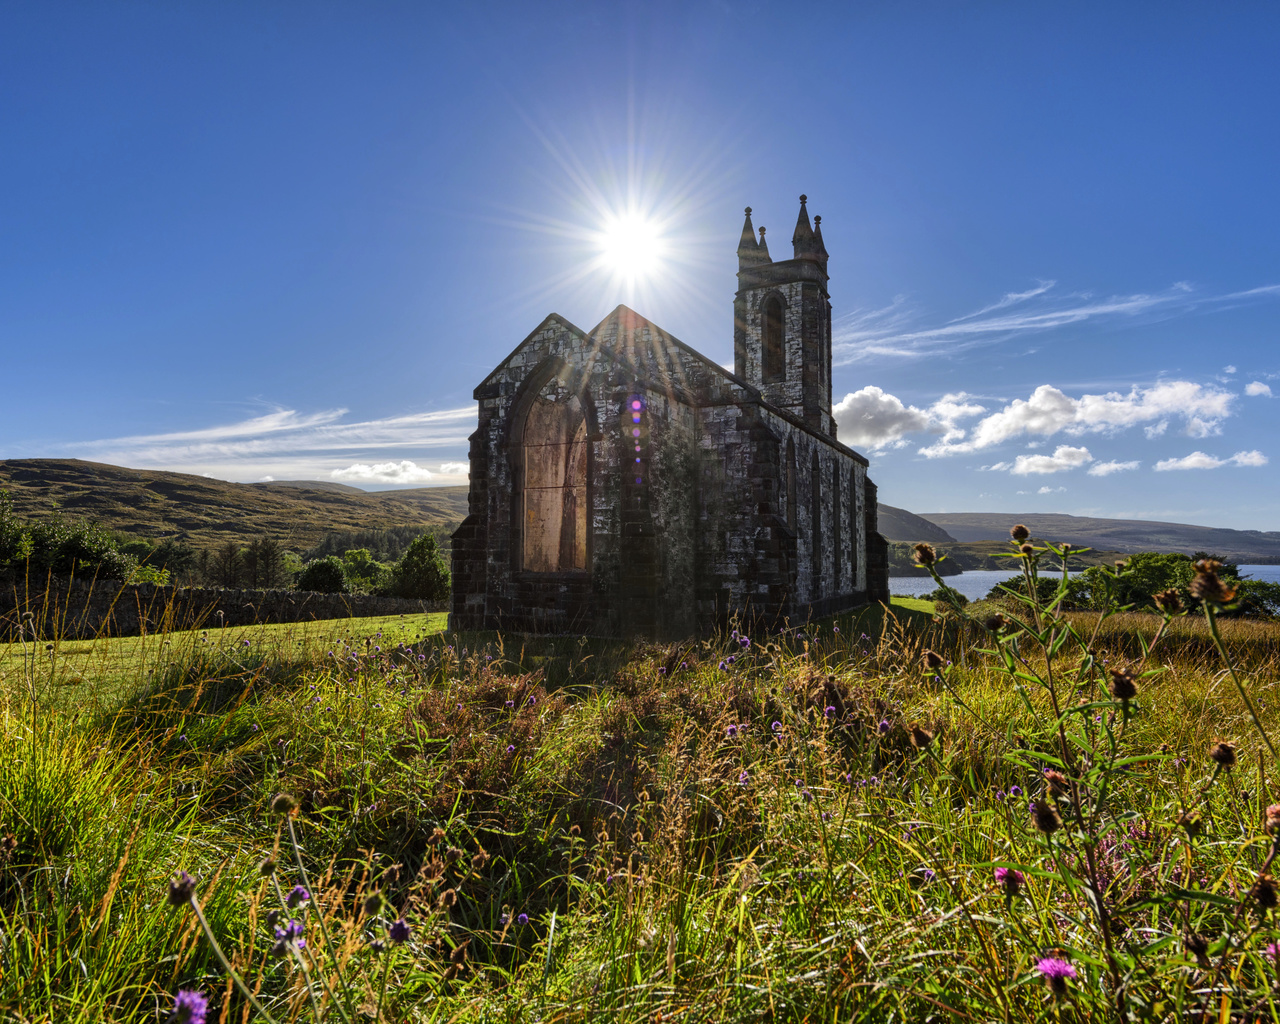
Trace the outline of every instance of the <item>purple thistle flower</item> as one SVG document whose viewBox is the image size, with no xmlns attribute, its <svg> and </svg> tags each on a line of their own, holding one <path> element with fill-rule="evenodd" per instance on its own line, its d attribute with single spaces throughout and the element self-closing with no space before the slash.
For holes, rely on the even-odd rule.
<svg viewBox="0 0 1280 1024">
<path fill-rule="evenodd" d="M 1000 885 L 1008 896 L 1016 896 L 1025 882 L 1025 877 L 1019 870 L 1002 867 L 997 867 L 994 871 L 995 882 Z"/>
<path fill-rule="evenodd" d="M 1264 948 L 1264 952 L 1274 961 L 1280 960 L 1280 944 L 1274 943 L 1269 944 Z"/>
<path fill-rule="evenodd" d="M 801 794 L 806 803 L 812 802 L 813 798 L 812 793 L 807 789 L 803 789 Z"/>
<path fill-rule="evenodd" d="M 721 660 L 718 665 L 718 670 L 722 671 L 726 670 L 727 666 L 725 661 Z"/>
<path fill-rule="evenodd" d="M 505 703 L 505 707 L 508 709 L 514 708 L 514 700 L 507 700 Z"/>
<path fill-rule="evenodd" d="M 886 719 L 882 719 L 877 727 L 879 734 L 884 735 L 890 731 L 891 727 L 889 721 Z"/>
<path fill-rule="evenodd" d="M 936 877 L 934 870 L 930 868 L 925 868 L 922 873 L 923 878 L 926 883 L 930 883 L 934 881 Z"/>
<path fill-rule="evenodd" d="M 193 897 L 197 879 L 184 870 L 179 872 L 169 884 L 168 904 L 180 906 L 190 903 Z"/>
<path fill-rule="evenodd" d="M 745 650 L 750 648 L 751 644 L 749 637 L 741 636 L 738 641 L 741 648 Z"/>
<path fill-rule="evenodd" d="M 826 718 L 830 718 L 834 717 L 836 710 L 835 706 L 826 706 L 824 709 L 824 715 Z"/>
<path fill-rule="evenodd" d="M 172 1018 L 175 1024 L 205 1024 L 207 1009 L 207 997 L 202 993 L 195 990 L 179 990 L 175 997 Z"/>
<path fill-rule="evenodd" d="M 1009 795 L 1011 797 L 1017 797 L 1021 796 L 1022 792 L 1021 788 L 1016 785 L 1010 786 Z"/>
<path fill-rule="evenodd" d="M 1047 957 L 1037 962 L 1035 967 L 1045 979 L 1053 993 L 1058 996 L 1064 995 L 1067 990 L 1067 981 L 1077 979 L 1077 971 L 1069 962 L 1059 958 Z"/>
<path fill-rule="evenodd" d="M 738 727 L 732 724 L 727 727 L 726 734 L 728 738 L 735 738 L 738 733 Z"/>
<path fill-rule="evenodd" d="M 290 909 L 295 909 L 302 903 L 311 899 L 311 895 L 307 889 L 300 885 L 295 885 L 287 895 L 285 902 Z"/>
<path fill-rule="evenodd" d="M 521 926 L 526 926 L 529 922 L 529 918 L 528 914 L 521 912 L 517 917 L 517 923 Z"/>
<path fill-rule="evenodd" d="M 513 754 L 516 749 L 514 745 L 508 745 L 506 749 L 506 754 Z"/>
<path fill-rule="evenodd" d="M 738 783 L 741 785 L 745 785 L 749 782 L 750 778 L 749 772 L 743 768 L 738 778 Z"/>
<path fill-rule="evenodd" d="M 779 733 L 782 729 L 782 725 L 780 721 L 774 721 L 771 726 L 772 731 L 775 733 Z"/>
<path fill-rule="evenodd" d="M 387 932 L 388 939 L 393 943 L 398 945 L 406 943 L 409 939 L 411 935 L 411 929 L 405 918 L 401 918 L 389 924 Z"/>
<path fill-rule="evenodd" d="M 1006 795 L 1003 789 L 999 789 L 995 795 L 995 799 L 1002 802 L 1006 799 Z"/>
<path fill-rule="evenodd" d="M 730 665 L 734 664 L 735 660 L 735 656 L 730 655 L 726 658 L 726 662 Z"/>
</svg>

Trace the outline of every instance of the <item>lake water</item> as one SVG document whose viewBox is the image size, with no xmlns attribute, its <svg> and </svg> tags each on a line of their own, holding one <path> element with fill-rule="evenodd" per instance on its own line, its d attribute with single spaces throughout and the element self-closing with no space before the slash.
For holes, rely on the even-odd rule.
<svg viewBox="0 0 1280 1024">
<path fill-rule="evenodd" d="M 1011 570 L 968 571 L 955 576 L 942 577 L 947 585 L 953 588 L 970 600 L 978 600 L 986 597 L 992 588 L 1008 579 L 1015 573 Z M 935 589 L 936 585 L 931 577 L 889 577 L 889 590 L 892 595 L 919 597 Z M 1239 569 L 1242 577 L 1280 584 L 1280 565 L 1250 565 L 1240 564 Z"/>
</svg>

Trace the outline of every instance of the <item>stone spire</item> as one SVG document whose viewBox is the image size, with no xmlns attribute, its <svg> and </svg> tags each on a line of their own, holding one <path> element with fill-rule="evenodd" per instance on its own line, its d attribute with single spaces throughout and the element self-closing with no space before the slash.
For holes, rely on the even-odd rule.
<svg viewBox="0 0 1280 1024">
<path fill-rule="evenodd" d="M 814 250 L 815 256 L 825 271 L 828 258 L 828 254 L 824 246 L 821 230 L 821 215 L 815 215 L 814 220 Z"/>
<path fill-rule="evenodd" d="M 760 253 L 761 246 L 757 244 L 751 217 L 751 207 L 746 207 L 745 212 L 745 222 L 737 252 L 740 268 L 755 265 L 762 262 L 768 262 L 767 249 L 762 260 Z"/>
<path fill-rule="evenodd" d="M 817 257 L 813 230 L 809 218 L 806 205 L 808 196 L 800 195 L 800 209 L 793 238 L 794 258 L 799 259 L 816 259 Z"/>
<path fill-rule="evenodd" d="M 771 261 L 765 238 L 766 228 L 762 226 L 759 230 L 759 238 L 758 251 L 760 255 L 759 262 L 764 263 L 772 262 Z"/>
</svg>

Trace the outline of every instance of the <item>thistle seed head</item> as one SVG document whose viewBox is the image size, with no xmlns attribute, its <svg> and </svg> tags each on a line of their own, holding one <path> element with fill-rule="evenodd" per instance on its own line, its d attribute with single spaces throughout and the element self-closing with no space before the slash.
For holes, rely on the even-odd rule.
<svg viewBox="0 0 1280 1024">
<path fill-rule="evenodd" d="M 281 815 L 288 815 L 294 813 L 298 807 L 298 799 L 289 793 L 280 792 L 273 797 L 270 807 L 273 813 Z"/>
<path fill-rule="evenodd" d="M 942 669 L 945 665 L 945 661 L 940 655 L 931 650 L 926 650 L 923 654 L 923 663 L 926 669 L 933 670 Z"/>
<path fill-rule="evenodd" d="M 1056 770 L 1049 770 L 1045 772 L 1045 779 L 1050 797 L 1057 798 L 1066 795 L 1069 791 L 1069 779 L 1062 773 Z"/>
<path fill-rule="evenodd" d="M 1234 600 L 1237 592 L 1236 588 L 1229 587 L 1218 577 L 1218 572 L 1222 567 L 1221 563 L 1211 559 L 1203 559 L 1194 563 L 1195 576 L 1188 588 L 1192 596 L 1202 601 L 1215 604 L 1229 604 Z"/>
<path fill-rule="evenodd" d="M 1280 901 L 1274 878 L 1268 874 L 1260 874 L 1250 891 L 1259 910 L 1264 913 L 1275 908 Z"/>
<path fill-rule="evenodd" d="M 1236 765 L 1236 749 L 1234 744 L 1224 741 L 1219 741 L 1209 750 L 1209 758 L 1221 769 L 1228 769 Z"/>
<path fill-rule="evenodd" d="M 936 561 L 936 552 L 933 546 L 928 543 L 922 542 L 916 544 L 913 549 L 916 562 L 920 565 L 927 567 L 933 565 Z"/>
<path fill-rule="evenodd" d="M 1137 689 L 1135 683 L 1135 677 L 1130 669 L 1109 669 L 1109 690 L 1114 698 L 1121 701 L 1129 701 L 1137 696 Z"/>
<path fill-rule="evenodd" d="M 1175 589 L 1169 589 L 1156 593 L 1153 597 L 1153 601 L 1160 611 L 1172 615 L 1181 612 L 1183 608 L 1180 596 Z"/>
<path fill-rule="evenodd" d="M 1054 805 L 1049 800 L 1039 800 L 1034 803 L 1033 814 L 1033 820 L 1036 827 L 1039 831 L 1047 836 L 1052 834 L 1060 829 L 1062 825 L 1061 819 Z"/>
<path fill-rule="evenodd" d="M 1204 936 L 1198 933 L 1190 932 L 1184 935 L 1184 950 L 1195 958 L 1198 966 L 1202 969 L 1207 969 L 1210 965 L 1208 958 L 1208 941 Z"/>
<path fill-rule="evenodd" d="M 910 727 L 910 738 L 912 745 L 918 749 L 923 749 L 928 747 L 934 740 L 934 734 L 917 724 Z"/>
<path fill-rule="evenodd" d="M 1010 529 L 1010 535 L 1013 541 L 1021 544 L 1030 538 L 1030 530 L 1024 524 L 1017 524 Z"/>
</svg>

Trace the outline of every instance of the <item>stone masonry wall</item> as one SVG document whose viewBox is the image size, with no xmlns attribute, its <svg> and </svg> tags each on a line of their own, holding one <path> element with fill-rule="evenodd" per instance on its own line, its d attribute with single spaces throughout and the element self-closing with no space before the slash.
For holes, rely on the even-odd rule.
<svg viewBox="0 0 1280 1024">
<path fill-rule="evenodd" d="M 30 612 L 44 635 L 80 639 L 102 636 L 136 636 L 144 633 L 228 625 L 300 622 L 339 618 L 413 614 L 442 610 L 434 603 L 393 598 L 343 594 L 325 594 L 280 590 L 243 590 L 146 585 L 125 586 L 115 581 L 94 582 L 56 582 L 49 588 L 25 592 L 14 587 L 0 593 L 0 641 L 11 640 L 24 614 Z"/>
</svg>

